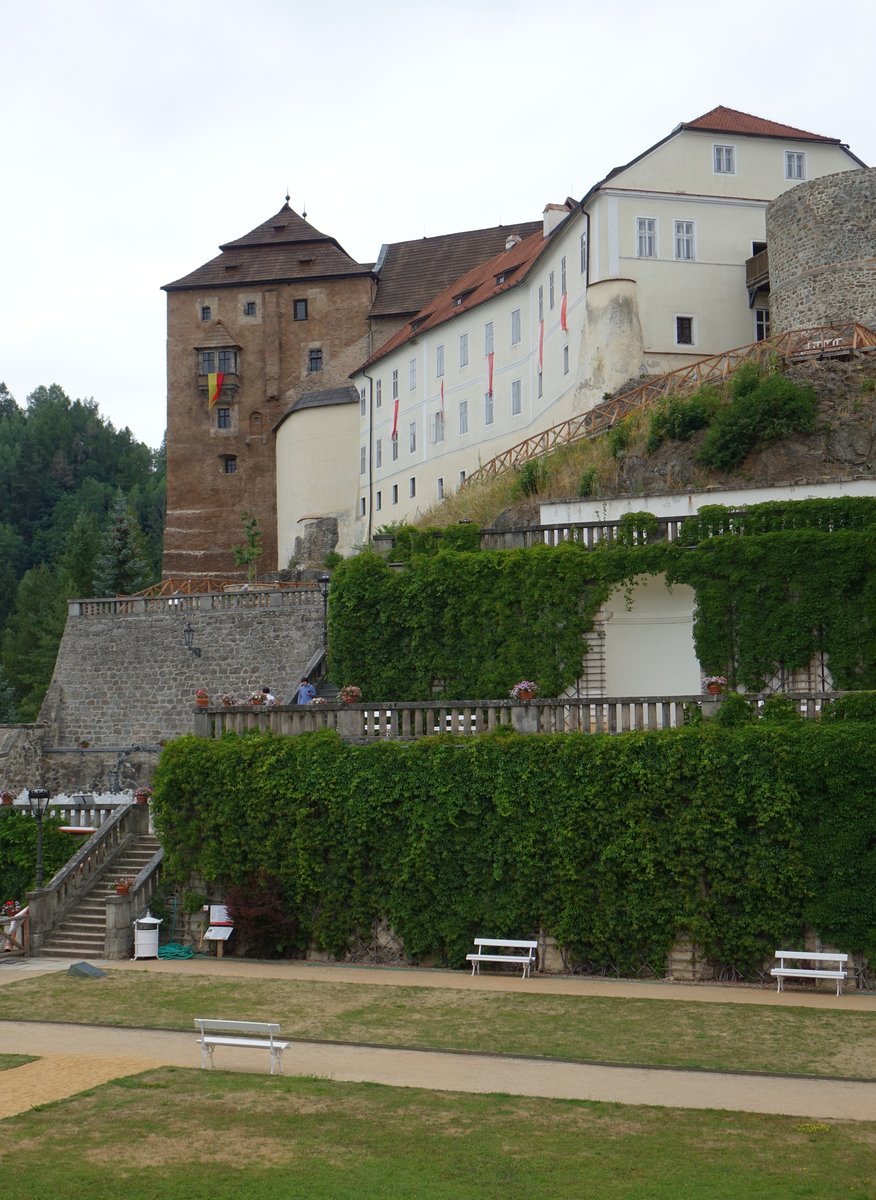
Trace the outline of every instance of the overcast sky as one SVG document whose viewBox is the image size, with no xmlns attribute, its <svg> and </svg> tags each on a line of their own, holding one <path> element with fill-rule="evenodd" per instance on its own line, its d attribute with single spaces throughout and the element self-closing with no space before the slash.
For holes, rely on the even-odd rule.
<svg viewBox="0 0 876 1200">
<path fill-rule="evenodd" d="M 7 0 L 2 6 L 2 286 L 0 290 L 0 375 L 21 405 L 36 387 L 58 382 L 72 398 L 93 398 L 104 416 L 151 446 L 160 445 L 165 424 L 165 284 L 187 273 L 278 211 L 289 188 L 292 207 L 362 262 L 372 262 L 385 242 L 539 218 L 545 203 L 583 195 L 593 183 L 673 130 L 720 104 L 840 139 L 867 163 L 876 164 L 872 71 L 876 6 L 861 0 L 837 7 L 810 0 L 701 0 L 695 7 L 665 0 L 543 0 L 443 0 L 439 3 L 270 0 L 154 0 L 148 5 L 132 0 Z"/>
</svg>

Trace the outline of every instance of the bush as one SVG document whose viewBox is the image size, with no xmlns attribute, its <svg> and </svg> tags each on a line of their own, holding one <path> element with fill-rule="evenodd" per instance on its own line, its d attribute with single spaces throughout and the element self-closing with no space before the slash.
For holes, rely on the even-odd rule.
<svg viewBox="0 0 876 1200">
<path fill-rule="evenodd" d="M 720 401 L 720 392 L 712 386 L 704 386 L 688 399 L 672 396 L 656 407 L 651 415 L 646 446 L 647 452 L 652 453 L 666 440 L 688 441 L 693 433 L 709 424 L 718 408 Z"/>
<path fill-rule="evenodd" d="M 518 469 L 514 487 L 515 494 L 526 497 L 535 496 L 547 479 L 546 465 L 543 458 L 528 460 Z"/>
<path fill-rule="evenodd" d="M 580 477 L 578 487 L 578 498 L 586 498 L 595 494 L 597 479 L 596 466 L 590 465 L 583 470 Z"/>
<path fill-rule="evenodd" d="M 847 721 L 866 722 L 876 722 L 876 692 L 870 691 L 849 694 L 830 701 L 825 705 L 822 715 L 823 720 L 829 722 Z"/>
<path fill-rule="evenodd" d="M 621 421 L 608 430 L 606 437 L 607 444 L 612 457 L 616 458 L 620 457 L 627 448 L 630 441 L 630 431 L 629 426 L 626 421 Z"/>
<path fill-rule="evenodd" d="M 711 719 L 719 726 L 730 728 L 752 723 L 755 719 L 755 712 L 751 704 L 741 693 L 734 691 L 729 691 L 724 694 L 716 715 Z"/>
<path fill-rule="evenodd" d="M 760 711 L 760 719 L 767 724 L 791 724 L 799 722 L 802 718 L 795 702 L 787 695 L 770 695 L 765 699 Z"/>
<path fill-rule="evenodd" d="M 816 425 L 817 397 L 813 388 L 796 384 L 781 375 L 770 375 L 751 389 L 752 375 L 747 375 L 741 382 L 734 377 L 733 388 L 734 394 L 730 404 L 717 411 L 697 456 L 698 462 L 709 468 L 728 472 L 738 466 L 755 447 L 765 445 L 796 432 L 811 432 Z M 746 364 L 737 375 L 752 364 Z"/>
</svg>

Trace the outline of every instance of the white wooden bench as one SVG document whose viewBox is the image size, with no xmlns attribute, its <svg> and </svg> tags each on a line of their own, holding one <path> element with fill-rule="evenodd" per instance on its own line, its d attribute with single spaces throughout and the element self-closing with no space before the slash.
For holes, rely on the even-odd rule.
<svg viewBox="0 0 876 1200">
<path fill-rule="evenodd" d="M 527 940 L 475 937 L 474 942 L 476 949 L 474 953 L 469 953 L 466 957 L 472 964 L 472 975 L 480 974 L 480 963 L 485 962 L 510 963 L 522 965 L 522 978 L 528 978 L 536 961 L 536 953 L 538 944 L 536 940 Z M 517 954 L 485 952 L 484 947 L 491 947 L 496 949 L 525 951 Z"/>
<path fill-rule="evenodd" d="M 771 975 L 777 979 L 777 991 L 782 993 L 785 978 L 836 979 L 836 995 L 841 995 L 842 982 L 847 976 L 846 964 L 849 956 L 844 953 L 810 952 L 783 950 L 777 950 L 774 957 L 779 960 L 779 965 L 771 969 Z M 825 964 L 822 966 L 790 966 L 788 962 L 800 962 L 814 964 Z"/>
<path fill-rule="evenodd" d="M 207 1058 L 213 1068 L 213 1051 L 216 1046 L 229 1046 L 269 1050 L 270 1056 L 270 1074 L 282 1073 L 282 1053 L 291 1043 L 278 1040 L 281 1027 L 277 1023 L 195 1018 L 195 1027 L 199 1034 L 198 1040 L 201 1047 L 202 1069 L 207 1067 Z"/>
</svg>

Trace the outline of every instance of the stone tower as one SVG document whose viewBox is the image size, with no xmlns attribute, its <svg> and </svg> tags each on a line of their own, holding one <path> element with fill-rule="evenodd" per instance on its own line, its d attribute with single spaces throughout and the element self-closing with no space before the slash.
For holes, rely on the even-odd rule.
<svg viewBox="0 0 876 1200">
<path fill-rule="evenodd" d="M 257 516 L 264 552 L 256 568 L 260 574 L 277 569 L 277 531 L 274 427 L 302 394 L 347 385 L 350 373 L 369 355 L 368 315 L 375 287 L 371 264 L 357 264 L 333 238 L 318 231 L 286 204 L 274 216 L 244 236 L 220 246 L 220 255 L 191 273 L 167 285 L 167 504 L 163 570 L 164 578 L 241 575 L 232 551 L 245 540 L 239 514 L 245 511 Z"/>
</svg>

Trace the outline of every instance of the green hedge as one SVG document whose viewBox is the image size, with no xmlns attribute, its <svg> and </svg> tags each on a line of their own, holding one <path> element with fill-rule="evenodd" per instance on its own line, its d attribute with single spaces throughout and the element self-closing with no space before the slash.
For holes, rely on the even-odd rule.
<svg viewBox="0 0 876 1200">
<path fill-rule="evenodd" d="M 344 744 L 335 734 L 227 736 L 214 742 L 186 736 L 165 749 L 155 777 L 154 813 L 171 877 L 182 880 L 196 870 L 221 887 L 265 873 L 278 877 L 289 910 L 299 924 L 301 942 L 341 953 L 354 934 L 368 938 L 373 919 L 384 918 L 398 932 L 412 961 L 431 956 L 460 967 L 476 934 L 524 936 L 541 928 L 556 936 L 572 962 L 631 973 L 646 963 L 660 971 L 676 934 L 688 930 L 714 964 L 750 975 L 781 943 L 798 944 L 807 923 L 845 950 L 876 956 L 876 893 L 864 884 L 876 875 L 876 809 L 872 803 L 876 741 L 867 725 L 846 721 L 821 727 L 813 723 L 722 728 L 711 725 L 615 737 L 586 735 L 439 737 L 408 743 Z"/>
</svg>

